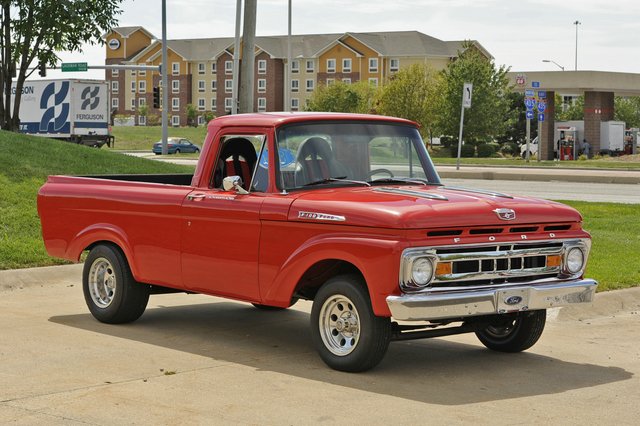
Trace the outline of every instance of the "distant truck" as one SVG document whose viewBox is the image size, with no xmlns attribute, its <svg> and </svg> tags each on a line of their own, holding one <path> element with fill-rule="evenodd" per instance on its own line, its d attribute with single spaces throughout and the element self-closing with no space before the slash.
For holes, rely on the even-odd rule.
<svg viewBox="0 0 640 426">
<path fill-rule="evenodd" d="M 110 133 L 110 108 L 108 83 L 97 80 L 64 79 L 58 80 L 25 81 L 22 91 L 20 109 L 20 131 L 24 133 L 69 141 L 75 143 L 99 148 L 106 144 L 110 147 L 114 145 L 114 138 Z M 15 95 L 16 85 L 12 86 L 12 94 Z M 14 97 L 12 96 L 12 108 Z"/>
</svg>

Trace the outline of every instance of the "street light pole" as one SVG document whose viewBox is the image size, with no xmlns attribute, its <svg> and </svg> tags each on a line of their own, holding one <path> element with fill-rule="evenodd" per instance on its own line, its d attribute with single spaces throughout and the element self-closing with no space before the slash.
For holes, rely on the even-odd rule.
<svg viewBox="0 0 640 426">
<path fill-rule="evenodd" d="M 167 156 L 168 152 L 168 86 L 168 69 L 167 46 L 166 9 L 166 0 L 162 0 L 162 65 L 161 69 L 162 89 L 162 146 L 162 154 Z"/>
<path fill-rule="evenodd" d="M 577 67 L 578 49 L 578 25 L 581 25 L 581 22 L 577 20 L 573 23 L 576 27 L 575 44 L 575 71 L 577 71 Z"/>
<path fill-rule="evenodd" d="M 563 66 L 552 60 L 545 59 L 541 61 L 547 63 L 552 63 L 559 67 L 562 71 L 566 71 L 565 70 L 564 66 Z"/>
<path fill-rule="evenodd" d="M 285 111 L 291 111 L 291 89 L 292 51 L 291 39 L 292 31 L 292 0 L 288 0 L 288 26 L 287 49 L 287 64 L 285 68 L 286 75 L 285 82 L 285 105 L 283 109 Z"/>
</svg>

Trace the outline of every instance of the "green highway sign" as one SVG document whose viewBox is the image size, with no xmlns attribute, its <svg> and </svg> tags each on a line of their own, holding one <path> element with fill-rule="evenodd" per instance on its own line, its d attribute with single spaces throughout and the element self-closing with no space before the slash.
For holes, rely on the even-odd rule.
<svg viewBox="0 0 640 426">
<path fill-rule="evenodd" d="M 81 72 L 86 71 L 88 70 L 88 66 L 86 62 L 80 62 L 76 63 L 62 63 L 62 64 L 61 68 L 62 72 Z"/>
</svg>

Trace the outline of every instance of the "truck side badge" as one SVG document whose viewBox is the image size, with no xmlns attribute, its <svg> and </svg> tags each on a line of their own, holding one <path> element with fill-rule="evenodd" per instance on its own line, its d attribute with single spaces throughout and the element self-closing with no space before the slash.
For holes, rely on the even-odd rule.
<svg viewBox="0 0 640 426">
<path fill-rule="evenodd" d="M 502 208 L 498 208 L 493 210 L 493 212 L 495 212 L 499 219 L 504 220 L 512 220 L 516 219 L 516 215 L 515 211 L 511 209 Z"/>
</svg>

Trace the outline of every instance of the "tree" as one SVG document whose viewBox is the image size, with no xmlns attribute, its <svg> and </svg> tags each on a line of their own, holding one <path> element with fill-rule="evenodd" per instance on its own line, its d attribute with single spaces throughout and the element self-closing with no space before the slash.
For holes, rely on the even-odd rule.
<svg viewBox="0 0 640 426">
<path fill-rule="evenodd" d="M 437 123 L 437 112 L 436 107 L 439 94 L 438 90 L 437 75 L 431 68 L 424 65 L 416 64 L 401 70 L 385 84 L 381 91 L 378 104 L 380 112 L 387 115 L 405 118 L 419 123 L 422 127 L 424 135 L 433 136 Z"/>
<path fill-rule="evenodd" d="M 328 85 L 321 85 L 313 92 L 305 109 L 309 111 L 343 112 L 356 113 L 370 113 L 374 112 L 374 100 L 378 89 L 365 81 L 352 84 L 338 82 Z"/>
<path fill-rule="evenodd" d="M 1 0 L 0 7 L 0 85 L 4 90 L 0 94 L 0 125 L 3 129 L 17 131 L 19 127 L 19 115 L 21 95 L 25 80 L 35 71 L 40 64 L 45 67 L 57 65 L 58 59 L 56 52 L 60 51 L 79 52 L 84 43 L 94 44 L 103 42 L 101 35 L 117 24 L 115 17 L 122 11 L 118 7 L 123 0 Z M 12 84 L 15 77 L 16 83 L 13 109 L 11 109 Z"/>
<path fill-rule="evenodd" d="M 197 123 L 196 120 L 198 112 L 197 108 L 192 104 L 191 103 L 186 105 L 186 107 L 187 125 L 190 126 L 197 127 Z"/>
<path fill-rule="evenodd" d="M 511 91 L 506 73 L 510 70 L 504 66 L 496 67 L 492 59 L 487 59 L 470 41 L 463 44 L 464 51 L 458 53 L 457 59 L 450 63 L 442 73 L 441 83 L 439 89 L 442 96 L 438 109 L 440 127 L 444 134 L 451 135 L 457 135 L 459 130 L 463 85 L 466 81 L 473 84 L 472 106 L 465 111 L 465 120 L 464 129 L 465 139 L 489 140 L 498 135 L 504 134 L 507 128 L 512 125 L 518 112 L 510 109 L 510 101 L 508 95 Z"/>
<path fill-rule="evenodd" d="M 626 122 L 626 128 L 635 128 L 640 127 L 640 97 L 614 97 L 614 104 L 615 114 L 614 120 Z"/>
<path fill-rule="evenodd" d="M 511 125 L 507 127 L 504 133 L 496 137 L 496 141 L 501 144 L 508 143 L 515 143 L 519 144 L 525 142 L 526 136 L 526 110 L 524 102 L 524 93 L 512 92 L 506 95 L 510 104 L 510 109 L 513 115 L 513 121 Z M 537 114 L 534 114 L 534 118 L 530 122 L 530 135 L 531 139 L 536 138 L 538 126 Z"/>
<path fill-rule="evenodd" d="M 569 103 L 564 103 L 563 99 L 557 92 L 554 99 L 555 103 L 555 121 L 565 121 L 584 120 L 584 96 L 579 96 Z"/>
</svg>

